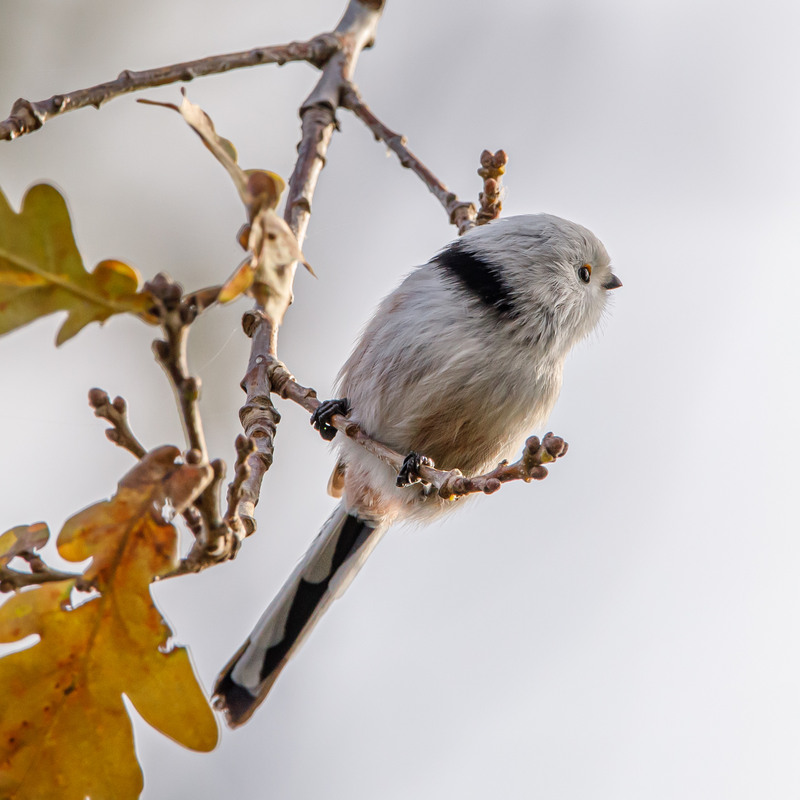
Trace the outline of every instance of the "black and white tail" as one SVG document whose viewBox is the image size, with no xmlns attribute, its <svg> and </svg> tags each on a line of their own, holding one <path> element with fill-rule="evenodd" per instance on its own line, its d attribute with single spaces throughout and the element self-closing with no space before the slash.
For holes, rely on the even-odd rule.
<svg viewBox="0 0 800 800">
<path fill-rule="evenodd" d="M 326 522 L 302 560 L 264 613 L 248 639 L 221 672 L 215 686 L 215 706 L 224 711 L 229 725 L 235 727 L 247 721 L 264 699 L 286 663 L 334 599 L 344 591 L 385 531 L 386 526 L 368 523 L 350 514 L 340 505 Z"/>
</svg>

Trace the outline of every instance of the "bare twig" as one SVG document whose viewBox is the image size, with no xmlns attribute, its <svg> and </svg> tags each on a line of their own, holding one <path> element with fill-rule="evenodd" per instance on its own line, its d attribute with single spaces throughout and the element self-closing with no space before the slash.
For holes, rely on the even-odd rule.
<svg viewBox="0 0 800 800">
<path fill-rule="evenodd" d="M 188 447 L 186 463 L 208 463 L 209 457 L 199 409 L 200 380 L 189 374 L 186 345 L 189 327 L 199 314 L 217 301 L 221 287 L 210 287 L 182 297 L 182 287 L 163 274 L 159 274 L 145 286 L 155 302 L 151 312 L 160 321 L 165 338 L 154 342 L 153 347 L 157 359 L 165 371 L 175 392 Z M 182 515 L 195 540 L 191 551 L 172 574 L 182 574 L 199 571 L 212 564 L 232 558 L 236 553 L 245 534 L 241 519 L 229 509 L 224 518 L 221 512 L 219 498 L 226 467 L 222 460 L 217 459 L 210 462 L 213 472 L 213 478 L 194 503 L 183 510 Z M 117 397 L 112 404 L 104 390 L 92 389 L 89 396 L 96 415 L 110 421 L 113 427 L 107 431 L 108 438 L 128 450 L 139 459 L 145 456 L 146 450 L 132 433 L 128 424 L 125 400 Z M 229 492 L 238 498 L 241 484 L 248 472 L 240 463 L 243 452 L 250 453 L 254 448 L 242 437 L 244 444 L 237 439 L 237 472 Z"/>
<path fill-rule="evenodd" d="M 33 564 L 30 559 L 26 559 L 31 566 L 32 572 L 21 572 L 4 565 L 0 565 L 0 593 L 15 591 L 28 586 L 37 585 L 52 582 L 80 579 L 81 575 L 76 573 L 63 572 L 49 567 L 40 560 L 38 564 Z"/>
<path fill-rule="evenodd" d="M 210 463 L 214 473 L 212 480 L 195 502 L 195 506 L 199 511 L 203 521 L 202 528 L 187 556 L 181 562 L 177 570 L 170 575 L 193 573 L 198 572 L 210 566 L 234 558 L 244 537 L 240 527 L 233 529 L 221 515 L 219 498 L 221 486 L 227 467 L 221 459 L 216 459 Z M 189 451 L 186 462 L 191 462 L 192 454 L 197 451 Z"/>
<path fill-rule="evenodd" d="M 513 480 L 543 480 L 549 472 L 544 465 L 552 462 L 566 454 L 569 445 L 562 439 L 548 432 L 542 441 L 534 435 L 526 441 L 521 458 L 513 464 L 503 462 L 490 472 L 480 476 L 466 477 L 457 469 L 443 471 L 431 466 L 421 465 L 419 471 L 420 477 L 435 487 L 442 498 L 452 500 L 469 494 L 480 493 L 490 494 L 498 490 L 503 483 Z M 321 405 L 315 390 L 298 384 L 282 363 L 273 360 L 267 367 L 274 391 L 284 398 L 291 400 L 312 413 Z M 342 415 L 334 414 L 331 419 L 332 426 L 399 472 L 404 463 L 404 456 L 370 437 L 354 422 Z"/>
<path fill-rule="evenodd" d="M 297 161 L 289 182 L 285 218 L 297 240 L 299 254 L 310 219 L 312 200 L 336 124 L 336 110 L 343 105 L 354 113 L 428 186 L 460 233 L 499 214 L 499 180 L 505 164 L 505 153 L 483 153 L 480 173 L 484 180 L 480 215 L 472 203 L 462 202 L 407 148 L 405 138 L 386 127 L 362 100 L 352 80 L 359 53 L 372 43 L 385 0 L 351 0 L 335 30 L 302 42 L 213 57 L 142 72 L 124 71 L 116 80 L 35 103 L 18 99 L 9 119 L 0 123 L 0 139 L 11 139 L 39 128 L 51 117 L 89 105 L 98 107 L 112 98 L 140 89 L 258 64 L 304 60 L 323 70 L 319 81 L 300 109 L 302 128 Z M 300 386 L 277 359 L 277 334 L 291 299 L 291 287 L 298 262 L 286 263 L 286 290 L 271 298 L 269 306 L 259 294 L 256 306 L 243 320 L 245 331 L 252 340 L 250 360 L 242 385 L 247 399 L 239 414 L 246 436 L 237 437 L 236 475 L 229 486 L 227 510 L 221 514 L 219 495 L 226 468 L 221 459 L 210 462 L 215 474 L 211 482 L 183 515 L 196 541 L 173 575 L 194 572 L 235 555 L 244 537 L 255 530 L 254 512 L 264 475 L 272 463 L 275 432 L 280 416 L 270 400 L 272 390 L 313 412 L 320 404 L 313 389 Z M 181 287 L 162 274 L 144 287 L 152 294 L 165 339 L 154 342 L 154 351 L 175 391 L 188 447 L 187 462 L 208 463 L 209 457 L 199 410 L 200 380 L 188 372 L 186 345 L 189 326 L 199 313 L 218 301 L 221 287 L 209 287 L 182 298 Z M 548 472 L 543 465 L 566 452 L 564 441 L 549 434 L 542 444 L 535 436 L 528 440 L 522 458 L 514 465 L 502 464 L 486 475 L 466 479 L 458 470 L 442 471 L 426 465 L 420 468 L 421 477 L 435 486 L 441 497 L 452 498 L 475 492 L 493 492 L 506 480 L 543 478 Z M 146 451 L 130 430 L 123 398 L 111 402 L 105 392 L 93 389 L 89 396 L 96 415 L 112 423 L 105 435 L 140 459 Z M 366 435 L 355 423 L 334 415 L 333 426 L 399 471 L 404 457 Z M 2 564 L 0 583 L 11 581 L 11 588 L 43 581 L 31 573 L 19 573 Z M 50 581 L 76 577 L 49 570 L 39 561 L 29 563 Z"/>
<path fill-rule="evenodd" d="M 208 57 L 192 61 L 141 71 L 125 70 L 114 80 L 91 87 L 53 96 L 46 100 L 34 102 L 21 98 L 14 103 L 9 118 L 0 123 L 0 140 L 10 140 L 38 129 L 52 117 L 87 106 L 98 108 L 109 100 L 131 92 L 181 81 L 190 81 L 194 78 L 262 64 L 275 63 L 280 65 L 293 61 L 305 61 L 320 68 L 341 45 L 335 34 L 324 33 L 306 41 L 252 49 L 247 51 Z"/>
<path fill-rule="evenodd" d="M 549 431 L 541 442 L 537 436 L 532 436 L 527 439 L 520 459 L 512 464 L 503 462 L 490 472 L 480 476 L 465 477 L 457 469 L 438 474 L 431 481 L 438 490 L 439 495 L 445 499 L 453 499 L 473 493 L 491 494 L 498 490 L 503 483 L 514 480 L 541 480 L 547 477 L 548 471 L 544 465 L 552 462 L 565 455 L 568 449 L 568 443 Z M 424 479 L 428 479 L 424 468 L 419 471 Z"/>
<path fill-rule="evenodd" d="M 250 473 L 250 468 L 248 464 L 248 459 L 256 450 L 256 443 L 243 435 L 239 435 L 235 443 L 237 454 L 234 473 L 234 480 L 229 484 L 227 496 L 227 507 L 224 518 L 229 528 L 239 532 L 240 538 L 244 538 L 246 532 L 239 514 L 242 497 L 242 488 Z"/>
<path fill-rule="evenodd" d="M 477 217 L 476 224 L 483 225 L 499 217 L 502 208 L 501 195 L 501 182 L 508 160 L 507 154 L 502 150 L 492 153 L 485 149 L 481 155 L 481 167 L 478 171 L 478 175 L 484 179 L 484 188 L 479 197 L 480 207 Z"/>
<path fill-rule="evenodd" d="M 94 410 L 95 416 L 105 419 L 111 423 L 112 427 L 105 430 L 106 437 L 111 441 L 134 455 L 137 459 L 141 459 L 148 450 L 141 444 L 133 433 L 129 425 L 127 411 L 127 405 L 124 399 L 118 395 L 112 402 L 106 392 L 98 388 L 94 388 L 89 391 L 89 402 Z"/>
<path fill-rule="evenodd" d="M 156 305 L 154 310 L 161 324 L 166 339 L 153 341 L 153 350 L 174 389 L 188 446 L 187 461 L 197 463 L 208 463 L 209 457 L 199 407 L 200 381 L 198 377 L 189 374 L 186 346 L 189 327 L 203 307 L 197 295 L 190 295 L 188 302 L 183 300 L 181 287 L 164 274 L 160 274 L 144 286 L 151 293 Z M 209 463 L 214 471 L 214 478 L 193 503 L 201 519 L 191 512 L 185 518 L 196 538 L 192 550 L 187 558 L 191 562 L 207 560 L 211 563 L 232 557 L 237 547 L 229 543 L 232 537 L 222 517 L 219 500 L 219 489 L 225 473 L 225 463 L 217 459 Z M 204 290 L 213 296 L 214 290 Z"/>
<path fill-rule="evenodd" d="M 257 309 L 244 315 L 243 324 L 246 334 L 252 338 L 251 350 L 247 371 L 240 385 L 246 394 L 246 401 L 239 411 L 240 422 L 247 438 L 255 443 L 255 450 L 248 459 L 249 473 L 240 486 L 238 514 L 248 536 L 256 530 L 255 507 L 258 502 L 263 477 L 272 465 L 274 448 L 274 439 L 281 416 L 272 403 L 270 396 L 271 387 L 267 367 L 277 344 L 277 328 Z"/>
<path fill-rule="evenodd" d="M 285 217 L 301 248 L 310 217 L 312 199 L 336 123 L 335 113 L 341 102 L 342 93 L 352 77 L 360 52 L 372 43 L 385 0 L 351 0 L 334 32 L 340 44 L 339 49 L 332 53 L 322 68 L 320 80 L 301 108 L 302 131 L 295 168 L 289 182 Z M 260 305 L 242 319 L 245 331 L 252 339 L 250 359 L 242 385 L 247 400 L 239 413 L 245 435 L 255 443 L 257 449 L 248 459 L 250 474 L 241 484 L 241 496 L 238 513 L 248 534 L 255 530 L 254 510 L 259 498 L 263 477 L 272 464 L 276 426 L 280 417 L 270 400 L 269 365 L 277 359 L 277 339 L 279 320 L 268 317 Z M 291 266 L 290 281 L 296 269 L 296 263 Z"/>
<path fill-rule="evenodd" d="M 80 586 L 81 574 L 60 571 L 48 566 L 37 553 L 27 550 L 22 550 L 13 554 L 13 558 L 5 559 L 0 559 L 0 592 L 6 592 L 15 591 L 27 586 L 67 580 L 77 580 L 76 586 Z M 14 558 L 18 558 L 26 562 L 30 568 L 30 572 L 22 572 L 10 567 L 9 564 Z"/>
<path fill-rule="evenodd" d="M 363 101 L 356 87 L 351 83 L 346 86 L 342 99 L 342 105 L 352 111 L 373 133 L 376 139 L 385 143 L 398 157 L 402 166 L 411 169 L 424 183 L 445 209 L 451 223 L 457 227 L 460 236 L 475 225 L 476 211 L 474 204 L 462 201 L 439 180 L 406 146 L 406 138 L 390 129 L 380 121 Z"/>
<path fill-rule="evenodd" d="M 118 396 L 111 402 L 109 396 L 103 389 L 94 388 L 89 391 L 89 402 L 95 411 L 95 416 L 108 420 L 113 427 L 105 430 L 107 438 L 114 443 L 127 450 L 139 460 L 148 452 L 135 436 L 129 426 L 127 415 L 127 405 L 124 399 Z M 182 512 L 182 516 L 190 531 L 197 537 L 201 535 L 203 528 L 203 519 L 198 509 L 193 506 L 189 506 Z"/>
<path fill-rule="evenodd" d="M 199 410 L 200 379 L 189 374 L 187 358 L 187 339 L 189 327 L 195 316 L 191 308 L 182 303 L 182 290 L 179 284 L 172 282 L 165 274 L 161 273 L 145 284 L 145 289 L 152 293 L 157 304 L 158 316 L 165 336 L 165 340 L 154 340 L 153 347 L 156 357 L 168 376 L 175 392 L 188 447 L 199 452 L 203 461 L 208 461 L 208 453 Z"/>
</svg>

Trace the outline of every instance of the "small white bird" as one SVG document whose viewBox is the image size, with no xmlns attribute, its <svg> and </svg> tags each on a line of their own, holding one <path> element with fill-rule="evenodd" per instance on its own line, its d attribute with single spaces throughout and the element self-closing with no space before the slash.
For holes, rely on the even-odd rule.
<svg viewBox="0 0 800 800">
<path fill-rule="evenodd" d="M 345 413 L 373 438 L 410 455 L 400 475 L 346 437 L 339 436 L 339 460 L 328 488 L 341 502 L 241 648 L 222 671 L 215 686 L 216 703 L 233 727 L 246 721 L 265 698 L 285 664 L 333 600 L 344 590 L 388 527 L 397 520 L 425 521 L 453 505 L 416 480 L 420 453 L 443 469 L 457 468 L 467 475 L 481 474 L 512 455 L 528 434 L 545 423 L 561 388 L 563 363 L 570 349 L 595 328 L 606 305 L 607 291 L 621 286 L 602 243 L 586 228 L 555 216 L 541 214 L 505 218 L 471 230 L 412 273 L 382 302 L 339 375 L 338 387 L 346 400 L 326 402 L 311 419 L 325 438 L 332 439 L 336 431 L 329 423 L 331 413 Z"/>
</svg>

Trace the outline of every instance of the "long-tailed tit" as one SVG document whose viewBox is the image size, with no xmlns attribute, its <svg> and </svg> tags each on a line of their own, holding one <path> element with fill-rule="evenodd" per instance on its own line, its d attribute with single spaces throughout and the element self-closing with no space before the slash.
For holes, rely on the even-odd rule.
<svg viewBox="0 0 800 800">
<path fill-rule="evenodd" d="M 621 286 L 602 243 L 584 227 L 548 214 L 509 217 L 473 229 L 414 271 L 381 303 L 340 374 L 338 387 L 345 400 L 326 404 L 314 420 L 325 437 L 336 433 L 324 417 L 333 410 L 346 411 L 370 436 L 400 452 L 420 454 L 433 460 L 437 467 L 479 475 L 511 455 L 529 433 L 545 423 L 561 388 L 563 363 L 570 349 L 594 329 L 606 305 L 607 291 Z M 216 701 L 233 727 L 246 721 L 266 696 L 285 664 L 336 596 L 344 590 L 389 526 L 397 520 L 425 521 L 453 505 L 415 480 L 414 456 L 399 478 L 390 467 L 344 436 L 338 436 L 339 459 L 328 489 L 342 500 L 248 638 L 221 673 L 215 686 Z"/>
</svg>

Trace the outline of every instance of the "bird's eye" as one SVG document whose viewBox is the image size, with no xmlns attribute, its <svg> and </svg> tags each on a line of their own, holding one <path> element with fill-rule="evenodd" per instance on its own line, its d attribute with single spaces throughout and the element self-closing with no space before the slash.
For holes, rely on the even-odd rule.
<svg viewBox="0 0 800 800">
<path fill-rule="evenodd" d="M 591 265 L 585 264 L 578 269 L 578 275 L 581 281 L 588 284 L 590 282 L 591 274 Z"/>
</svg>

